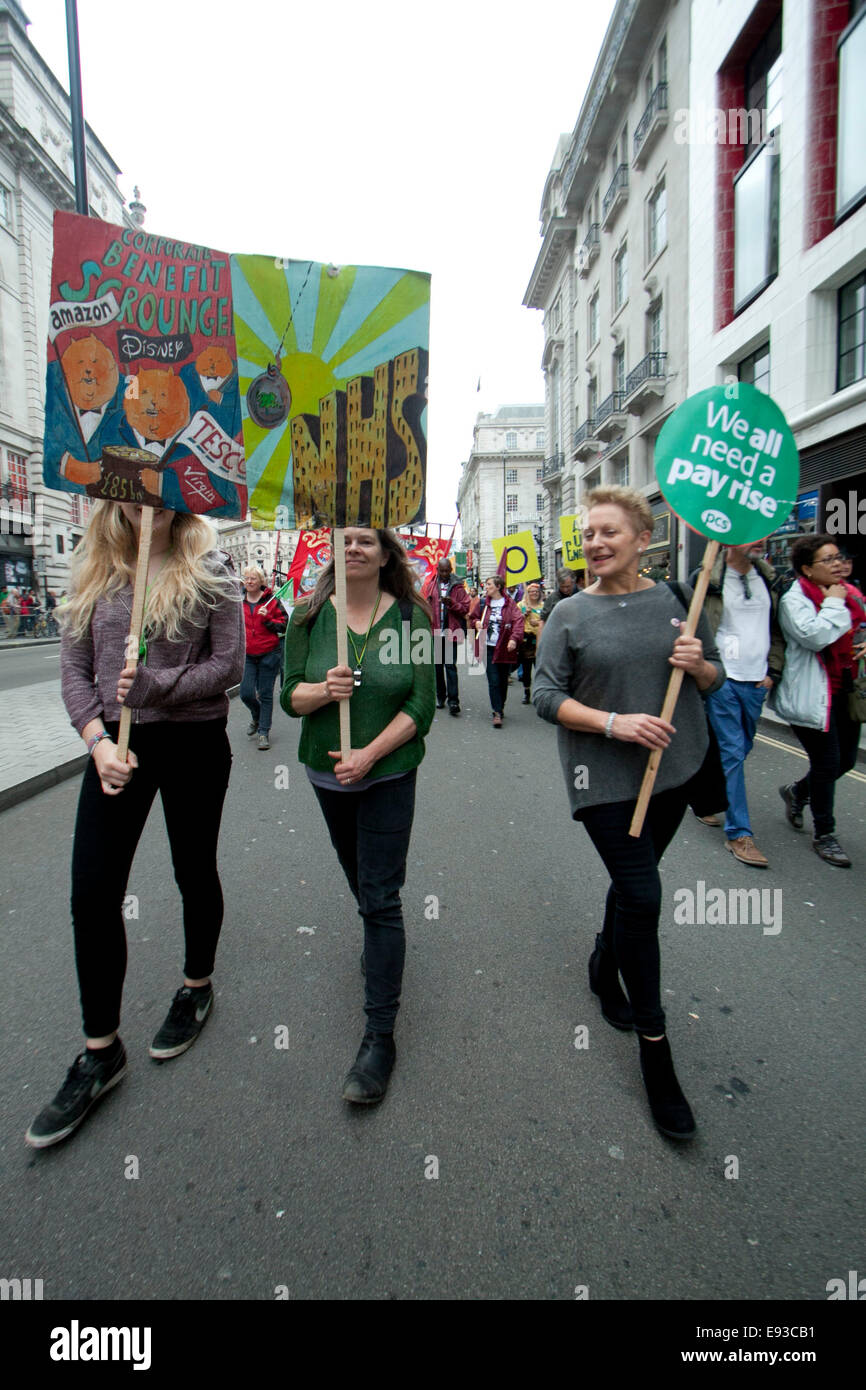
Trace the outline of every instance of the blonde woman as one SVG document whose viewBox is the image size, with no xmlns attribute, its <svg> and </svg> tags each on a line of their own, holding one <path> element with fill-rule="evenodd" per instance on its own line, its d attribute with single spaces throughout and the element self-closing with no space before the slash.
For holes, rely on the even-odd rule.
<svg viewBox="0 0 866 1390">
<path fill-rule="evenodd" d="M 177 1056 L 192 1045 L 213 1008 L 211 977 L 224 907 L 216 858 L 222 808 L 232 759 L 226 733 L 227 689 L 239 681 L 244 663 L 244 628 L 237 582 L 213 548 L 214 532 L 202 517 L 155 510 L 143 636 L 137 670 L 128 665 L 126 650 L 142 507 L 98 501 L 73 563 L 73 594 L 62 615 L 61 674 L 63 699 L 72 722 L 91 754 L 81 786 L 72 856 L 72 916 L 86 1046 L 74 1062 L 60 1091 L 35 1119 L 25 1138 L 39 1149 L 65 1140 L 126 1072 L 126 1056 L 118 1031 L 127 952 L 122 906 L 134 854 L 156 793 L 160 793 L 177 884 L 182 896 L 186 953 L 183 982 L 149 1051 L 158 1061 Z M 122 705 L 130 706 L 133 718 L 128 762 L 120 761 L 116 742 Z"/>
</svg>

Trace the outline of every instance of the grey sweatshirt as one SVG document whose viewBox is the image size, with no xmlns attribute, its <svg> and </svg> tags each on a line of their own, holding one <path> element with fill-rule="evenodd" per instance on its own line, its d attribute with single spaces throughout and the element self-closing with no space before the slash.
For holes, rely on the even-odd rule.
<svg viewBox="0 0 866 1390">
<path fill-rule="evenodd" d="M 557 603 L 541 635 L 533 685 L 533 700 L 539 716 L 557 724 L 557 710 L 567 697 L 604 712 L 660 714 L 672 668 L 668 661 L 679 630 L 673 624 L 686 618 L 684 607 L 665 583 L 626 595 L 576 594 Z M 575 732 L 558 725 L 559 749 L 572 815 L 590 806 L 636 799 L 650 753 L 644 746 L 606 738 L 603 733 Z M 693 678 L 686 673 L 671 723 L 677 731 L 661 758 L 654 793 L 684 784 L 701 767 L 708 745 L 707 724 L 702 697 Z M 717 666 L 718 678 L 704 695 L 721 687 L 726 675 L 709 626 L 702 614 L 695 634 L 702 640 L 705 659 Z"/>
<path fill-rule="evenodd" d="M 241 679 L 245 658 L 244 622 L 239 587 L 236 599 L 226 598 L 210 610 L 202 604 L 193 621 L 183 624 L 177 642 L 157 637 L 148 640 L 146 664 L 140 664 L 125 703 L 133 710 L 132 722 L 198 721 L 225 717 L 228 711 L 227 690 Z M 121 707 L 116 703 L 116 687 L 123 665 L 132 607 L 132 586 L 125 587 L 110 602 L 102 598 L 95 604 L 88 636 L 79 643 L 64 631 L 61 644 L 61 694 L 72 724 L 79 733 L 95 717 L 111 723 L 120 720 Z"/>
</svg>

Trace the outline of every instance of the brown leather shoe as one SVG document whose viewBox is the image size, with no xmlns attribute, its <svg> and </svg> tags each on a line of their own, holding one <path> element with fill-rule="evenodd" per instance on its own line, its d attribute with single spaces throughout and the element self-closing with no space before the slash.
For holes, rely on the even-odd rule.
<svg viewBox="0 0 866 1390">
<path fill-rule="evenodd" d="M 731 840 L 726 840 L 726 847 L 734 856 L 737 860 L 751 866 L 761 868 L 769 868 L 769 860 L 760 852 L 751 836 L 744 836 Z"/>
<path fill-rule="evenodd" d="M 710 827 L 719 828 L 723 825 L 722 819 L 717 815 L 713 815 L 703 816 L 697 815 L 697 819 L 703 824 Z"/>
</svg>

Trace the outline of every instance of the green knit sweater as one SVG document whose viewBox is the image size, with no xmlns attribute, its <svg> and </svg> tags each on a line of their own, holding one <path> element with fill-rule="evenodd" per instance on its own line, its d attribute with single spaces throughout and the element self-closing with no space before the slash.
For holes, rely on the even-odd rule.
<svg viewBox="0 0 866 1390">
<path fill-rule="evenodd" d="M 351 746 L 360 750 L 377 737 L 400 711 L 408 715 L 416 724 L 416 733 L 412 738 L 375 764 L 368 775 L 371 779 L 408 771 L 420 764 L 424 755 L 424 738 L 432 723 L 435 705 L 435 691 L 431 625 L 421 607 L 413 603 L 410 633 L 403 634 L 400 608 L 396 600 L 371 629 L 362 667 L 362 685 L 354 690 L 350 700 Z M 287 714 L 298 717 L 291 703 L 291 694 L 300 682 L 319 683 L 337 663 L 335 607 L 327 600 L 310 630 L 293 616 L 285 638 L 285 674 L 280 703 Z M 340 747 L 338 702 L 332 701 L 304 717 L 298 755 L 300 762 L 317 771 L 333 771 L 334 761 L 327 753 Z M 421 629 L 431 635 L 420 653 L 421 641 L 412 642 L 412 636 Z M 364 634 L 353 633 L 359 651 L 363 648 Z M 413 663 L 409 658 L 413 649 L 426 660 Z M 355 663 L 350 649 L 350 666 Z"/>
</svg>

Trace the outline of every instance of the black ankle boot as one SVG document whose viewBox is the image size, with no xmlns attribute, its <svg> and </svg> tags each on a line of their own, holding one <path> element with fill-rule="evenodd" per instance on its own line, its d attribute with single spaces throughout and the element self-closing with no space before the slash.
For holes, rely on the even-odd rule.
<svg viewBox="0 0 866 1390">
<path fill-rule="evenodd" d="M 633 1027 L 633 1016 L 631 1007 L 619 982 L 617 966 L 611 952 L 604 947 L 602 934 L 597 934 L 595 948 L 589 960 L 588 966 L 590 990 L 600 998 L 602 1016 L 612 1025 L 622 1031 L 631 1031 Z"/>
<path fill-rule="evenodd" d="M 368 1030 L 364 1036 L 354 1064 L 345 1078 L 342 1096 L 344 1100 L 359 1104 L 372 1104 L 381 1100 L 385 1095 L 396 1056 L 393 1033 L 375 1033 Z"/>
<path fill-rule="evenodd" d="M 653 1118 L 660 1131 L 668 1137 L 681 1140 L 691 1138 L 696 1132 L 695 1121 L 688 1103 L 683 1094 L 675 1073 L 669 1043 L 666 1036 L 656 1041 L 652 1041 L 639 1034 L 641 1068 Z"/>
</svg>

